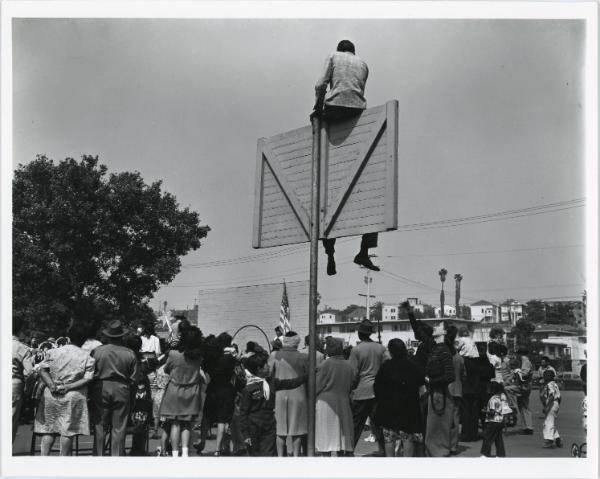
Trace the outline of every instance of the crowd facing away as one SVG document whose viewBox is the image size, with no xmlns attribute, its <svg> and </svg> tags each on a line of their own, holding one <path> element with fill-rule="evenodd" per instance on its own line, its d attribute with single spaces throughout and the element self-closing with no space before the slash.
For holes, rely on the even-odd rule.
<svg viewBox="0 0 600 479">
<path fill-rule="evenodd" d="M 49 455 L 58 437 L 61 455 L 72 455 L 74 437 L 93 434 L 93 455 L 125 455 L 126 434 L 132 434 L 130 455 L 188 456 L 191 447 L 201 454 L 211 433 L 216 427 L 216 455 L 295 456 L 306 455 L 307 416 L 308 338 L 304 339 L 304 349 L 299 350 L 301 339 L 295 332 L 278 330 L 269 352 L 256 343 L 249 341 L 241 352 L 228 333 L 204 336 L 200 329 L 178 315 L 167 341 L 158 341 L 152 321 L 144 322 L 138 330 L 130 333 L 117 319 L 99 332 L 84 322 L 74 321 L 66 337 L 23 343 L 18 322 L 13 321 L 12 384 L 13 443 L 20 423 L 33 419 L 33 433 L 41 438 L 41 455 Z M 416 319 L 408 303 L 404 303 L 419 347 L 413 352 L 399 339 L 391 339 L 386 347 L 371 340 L 374 325 L 365 319 L 358 328 L 359 343 L 349 349 L 340 338 L 327 337 L 317 343 L 315 448 L 319 455 L 352 456 L 367 423 L 381 456 L 417 456 L 448 457 L 457 453 L 459 442 L 482 441 L 481 455 L 505 457 L 503 430 L 519 422 L 522 434 L 534 434 L 530 406 L 533 370 L 526 348 L 520 348 L 513 358 L 508 353 L 501 330 L 493 331 L 487 344 L 474 343 L 467 329 L 441 324 L 436 329 Z M 556 424 L 562 395 L 554 379 L 556 372 L 545 357 L 538 371 L 541 377 L 539 398 L 544 410 L 543 448 L 563 446 Z M 147 450 L 148 436 L 161 441 L 155 453 Z M 580 373 L 585 382 L 586 368 Z"/>
</svg>

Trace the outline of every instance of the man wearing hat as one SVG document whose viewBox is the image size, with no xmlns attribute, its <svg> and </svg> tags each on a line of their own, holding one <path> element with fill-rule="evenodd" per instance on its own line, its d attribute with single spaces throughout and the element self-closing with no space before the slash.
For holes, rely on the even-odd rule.
<svg viewBox="0 0 600 479">
<path fill-rule="evenodd" d="M 352 408 L 354 427 L 354 448 L 358 442 L 362 433 L 367 417 L 369 417 L 373 433 L 376 438 L 381 456 L 385 453 L 382 431 L 375 425 L 373 418 L 375 405 L 374 382 L 378 371 L 383 361 L 385 350 L 384 346 L 371 340 L 370 335 L 375 332 L 373 323 L 365 318 L 358 327 L 358 335 L 360 342 L 351 350 L 349 361 L 356 371 L 359 379 L 358 383 L 352 394 Z"/>
<path fill-rule="evenodd" d="M 111 456 L 124 456 L 125 448 L 125 434 L 130 405 L 130 386 L 138 375 L 137 358 L 132 350 L 122 345 L 122 339 L 126 332 L 119 320 L 113 320 L 102 332 L 107 339 L 107 344 L 98 347 L 91 353 L 95 360 L 95 367 L 94 380 L 90 389 L 91 419 L 95 429 L 94 446 L 94 455 L 104 456 L 104 438 L 105 426 L 111 426 Z"/>
</svg>

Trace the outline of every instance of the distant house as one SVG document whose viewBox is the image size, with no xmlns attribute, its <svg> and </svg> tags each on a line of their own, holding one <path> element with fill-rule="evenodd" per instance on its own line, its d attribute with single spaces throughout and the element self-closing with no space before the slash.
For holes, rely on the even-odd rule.
<svg viewBox="0 0 600 479">
<path fill-rule="evenodd" d="M 518 320 L 523 319 L 523 305 L 515 300 L 508 300 L 500 305 L 500 317 L 501 321 L 506 321 L 514 326 Z"/>
<path fill-rule="evenodd" d="M 319 324 L 326 324 L 331 323 L 342 322 L 342 316 L 340 310 L 330 309 L 324 311 L 319 314 Z"/>
<path fill-rule="evenodd" d="M 456 317 L 456 310 L 455 306 L 447 304 L 444 304 L 444 316 L 445 318 Z M 440 318 L 441 316 L 440 311 L 441 313 L 441 307 L 437 307 L 434 309 L 436 318 Z"/>
<path fill-rule="evenodd" d="M 481 300 L 474 303 L 469 306 L 471 311 L 471 320 L 473 321 L 485 323 L 495 323 L 500 321 L 499 309 L 497 305 L 484 300 Z"/>
<path fill-rule="evenodd" d="M 424 306 L 422 302 L 417 298 L 407 298 L 407 300 L 411 306 L 412 306 L 415 311 L 419 311 L 420 313 L 424 313 Z"/>
<path fill-rule="evenodd" d="M 398 304 L 384 304 L 382 307 L 382 318 L 380 318 L 384 321 L 395 320 L 399 320 L 399 309 L 400 309 Z"/>
</svg>

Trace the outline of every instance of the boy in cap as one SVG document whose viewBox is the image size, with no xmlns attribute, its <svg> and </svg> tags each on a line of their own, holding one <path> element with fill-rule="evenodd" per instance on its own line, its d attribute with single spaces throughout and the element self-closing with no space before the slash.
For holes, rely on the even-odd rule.
<svg viewBox="0 0 600 479">
<path fill-rule="evenodd" d="M 276 442 L 275 399 L 275 391 L 286 389 L 294 389 L 305 383 L 307 379 L 306 375 L 284 380 L 270 377 L 269 373 L 268 356 L 262 351 L 249 357 L 244 360 L 246 375 L 246 385 L 241 392 L 239 419 L 240 433 L 251 456 L 277 456 Z"/>
</svg>

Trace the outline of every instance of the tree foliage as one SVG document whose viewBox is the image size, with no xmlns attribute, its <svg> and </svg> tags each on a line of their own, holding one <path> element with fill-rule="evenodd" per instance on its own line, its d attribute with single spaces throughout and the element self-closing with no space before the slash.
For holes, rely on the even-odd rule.
<svg viewBox="0 0 600 479">
<path fill-rule="evenodd" d="M 108 175 L 106 166 L 98 164 L 98 157 L 83 156 L 81 162 L 68 158 L 56 164 L 41 154 L 33 162 L 17 167 L 13 182 L 13 314 L 22 318 L 26 323 L 57 334 L 63 331 L 73 315 L 102 311 L 105 316 L 114 316 L 129 322 L 136 315 L 146 315 L 149 309 L 145 304 L 162 284 L 168 284 L 181 269 L 180 256 L 200 247 L 200 241 L 211 229 L 207 226 L 200 226 L 198 214 L 187 208 L 180 208 L 174 196 L 162 190 L 160 181 L 147 185 L 136 171 Z"/>
<path fill-rule="evenodd" d="M 531 300 L 526 303 L 526 309 L 525 307 L 527 321 L 528 320 L 534 323 L 541 323 L 545 322 L 546 318 L 546 308 L 545 304 L 541 301 L 537 300 Z"/>
<path fill-rule="evenodd" d="M 511 330 L 510 335 L 514 338 L 516 347 L 524 346 L 531 350 L 532 342 L 532 335 L 536 328 L 534 323 L 526 319 L 521 319 L 516 322 L 515 326 Z"/>
</svg>

